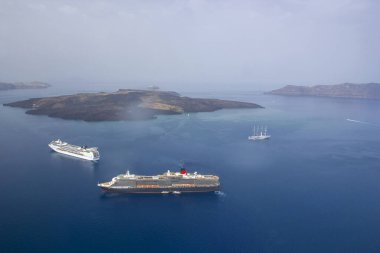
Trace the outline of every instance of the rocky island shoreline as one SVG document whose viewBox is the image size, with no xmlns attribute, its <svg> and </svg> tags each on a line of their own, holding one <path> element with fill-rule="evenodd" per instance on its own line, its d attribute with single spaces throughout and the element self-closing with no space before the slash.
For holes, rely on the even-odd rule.
<svg viewBox="0 0 380 253">
<path fill-rule="evenodd" d="M 210 112 L 222 109 L 251 108 L 264 108 L 254 103 L 231 101 L 216 99 L 193 98 L 182 96 L 176 92 L 164 91 L 155 91 L 124 89 L 117 90 L 119 91 L 108 93 L 104 92 L 94 93 L 82 93 L 78 94 L 61 96 L 40 98 L 36 98 L 4 104 L 4 106 L 8 106 L 28 109 L 25 113 L 35 115 L 45 115 L 52 117 L 66 119 L 90 121 L 108 121 L 131 120 L 143 120 L 156 118 L 157 115 L 177 114 L 197 112 Z"/>
<path fill-rule="evenodd" d="M 0 91 L 3 90 L 22 89 L 41 89 L 50 87 L 52 85 L 42 82 L 35 81 L 31 82 L 16 82 L 12 83 L 8 82 L 0 82 Z"/>
<path fill-rule="evenodd" d="M 378 83 L 352 84 L 354 83 L 342 83 L 344 84 L 328 85 L 302 86 L 290 85 L 285 86 L 285 87 L 268 92 L 266 94 L 280 95 L 289 96 L 310 96 L 333 97 L 347 98 L 370 99 L 380 99 L 380 84 Z"/>
</svg>

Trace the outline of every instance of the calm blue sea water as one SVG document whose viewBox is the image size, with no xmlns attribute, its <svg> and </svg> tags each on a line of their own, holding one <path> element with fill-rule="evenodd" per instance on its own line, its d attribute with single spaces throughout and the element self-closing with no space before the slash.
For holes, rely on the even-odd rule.
<svg viewBox="0 0 380 253">
<path fill-rule="evenodd" d="M 25 115 L 22 109 L 0 107 L 0 252 L 7 252 L 346 252 L 380 252 L 380 101 L 318 98 L 292 98 L 260 95 L 256 93 L 233 92 L 229 93 L 186 93 L 190 96 L 223 98 L 257 102 L 267 109 L 245 110 L 224 110 L 212 113 L 200 113 L 177 116 L 163 116 L 156 120 L 137 122 L 110 122 L 90 123 L 78 121 L 68 121 L 40 116 Z M 97 182 L 106 181 L 128 169 L 135 174 L 159 174 L 169 169 L 175 170 L 183 162 L 189 170 L 220 175 L 222 185 L 222 194 L 166 196 L 132 196 L 104 195 L 96 186 Z M 54 138 L 61 138 L 72 143 L 100 147 L 102 159 L 96 163 L 70 158 L 51 152 L 46 145 Z M 77 90 L 51 88 L 46 90 L 0 92 L 0 103 L 32 97 L 73 93 Z M 246 140 L 254 123 L 268 126 L 273 138 L 269 141 L 253 143 Z M 345 119 L 353 119 L 367 123 L 350 122 Z"/>
</svg>

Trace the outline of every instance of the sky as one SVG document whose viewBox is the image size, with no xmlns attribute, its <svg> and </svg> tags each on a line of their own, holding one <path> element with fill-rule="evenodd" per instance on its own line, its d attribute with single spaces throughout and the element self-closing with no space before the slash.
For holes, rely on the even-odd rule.
<svg viewBox="0 0 380 253">
<path fill-rule="evenodd" d="M 290 84 L 302 85 L 331 84 L 347 82 L 361 83 L 370 82 L 380 82 L 380 1 L 372 0 L 197 0 L 34 0 L 0 0 L 0 81 L 28 81 L 37 80 L 57 84 L 67 84 L 90 85 L 96 83 L 120 83 L 125 87 L 129 85 L 158 85 L 165 88 L 243 90 L 268 90 Z"/>
</svg>

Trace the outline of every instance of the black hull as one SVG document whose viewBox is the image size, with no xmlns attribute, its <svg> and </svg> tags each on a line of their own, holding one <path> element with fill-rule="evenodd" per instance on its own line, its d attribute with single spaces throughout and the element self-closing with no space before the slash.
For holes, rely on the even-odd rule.
<svg viewBox="0 0 380 253">
<path fill-rule="evenodd" d="M 109 192 L 117 193 L 130 194 L 165 194 L 177 192 L 182 193 L 202 193 L 219 191 L 221 187 L 217 186 L 211 186 L 209 187 L 194 187 L 182 188 L 178 187 L 174 188 L 127 188 L 119 189 L 121 188 L 115 188 L 101 187 L 104 191 Z"/>
</svg>

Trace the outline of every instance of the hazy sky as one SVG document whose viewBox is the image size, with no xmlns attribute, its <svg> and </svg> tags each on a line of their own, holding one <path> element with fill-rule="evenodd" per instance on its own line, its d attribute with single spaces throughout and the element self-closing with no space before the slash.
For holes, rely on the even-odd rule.
<svg viewBox="0 0 380 253">
<path fill-rule="evenodd" d="M 170 88 L 175 86 L 200 88 L 205 87 L 229 89 L 238 88 L 252 90 L 278 87 L 288 84 L 325 84 L 345 82 L 380 82 L 380 0 L 263 0 L 259 1 L 231 0 L 165 0 L 137 1 L 75 0 L 71 1 L 37 0 L 0 0 L 0 81 L 22 81 L 39 80 L 54 83 L 71 83 L 86 84 L 95 83 L 156 84 Z"/>
</svg>

